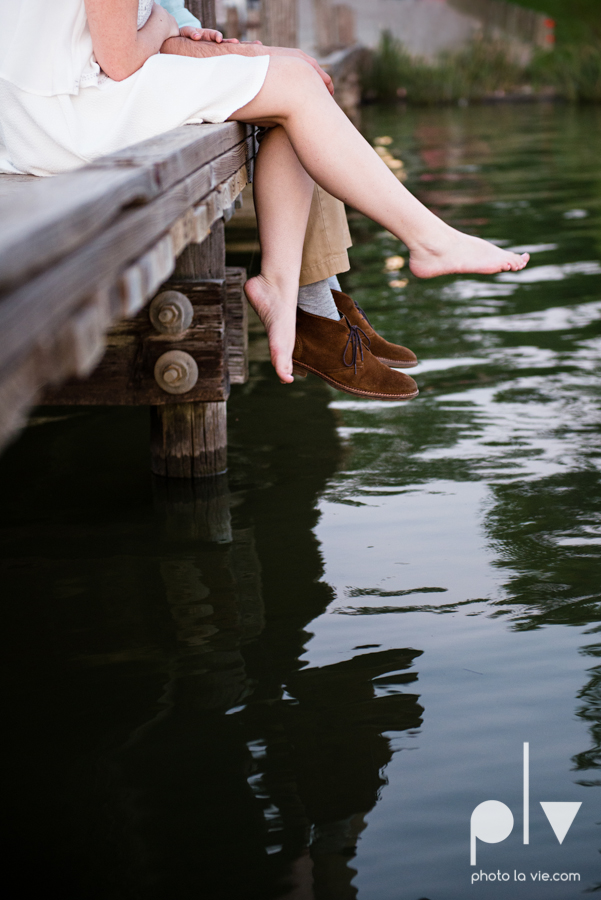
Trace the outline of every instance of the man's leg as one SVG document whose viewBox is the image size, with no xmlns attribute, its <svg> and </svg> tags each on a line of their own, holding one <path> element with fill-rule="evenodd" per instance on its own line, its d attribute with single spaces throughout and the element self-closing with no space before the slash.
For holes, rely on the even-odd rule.
<svg viewBox="0 0 601 900">
<path fill-rule="evenodd" d="M 347 250 L 351 243 L 344 204 L 316 185 L 314 190 L 303 250 L 298 306 L 307 312 L 336 320 L 339 316 L 331 291 L 340 287 L 337 281 L 333 284 L 328 280 L 350 268 Z"/>
<path fill-rule="evenodd" d="M 314 190 L 303 250 L 300 280 L 301 286 L 321 281 L 350 269 L 350 264 L 347 250 L 352 244 L 344 204 L 317 185 Z"/>
</svg>

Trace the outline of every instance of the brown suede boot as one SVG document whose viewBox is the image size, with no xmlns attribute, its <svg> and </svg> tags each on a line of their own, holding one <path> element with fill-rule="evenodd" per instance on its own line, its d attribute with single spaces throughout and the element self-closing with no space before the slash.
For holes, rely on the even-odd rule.
<svg viewBox="0 0 601 900">
<path fill-rule="evenodd" d="M 297 312 L 297 322 L 296 339 L 293 354 L 293 372 L 303 378 L 309 372 L 315 374 L 337 389 L 361 397 L 384 400 L 409 400 L 418 395 L 416 382 L 404 373 L 396 372 L 376 359 L 369 350 L 369 340 L 361 328 L 351 324 L 344 317 L 338 321 L 308 313 L 299 308 Z"/>
<path fill-rule="evenodd" d="M 359 326 L 370 340 L 370 351 L 379 361 L 390 367 L 401 368 L 409 368 L 418 365 L 418 360 L 414 353 L 408 348 L 388 342 L 373 329 L 364 311 L 348 295 L 332 289 L 334 300 L 338 309 L 348 320 L 350 324 Z"/>
</svg>

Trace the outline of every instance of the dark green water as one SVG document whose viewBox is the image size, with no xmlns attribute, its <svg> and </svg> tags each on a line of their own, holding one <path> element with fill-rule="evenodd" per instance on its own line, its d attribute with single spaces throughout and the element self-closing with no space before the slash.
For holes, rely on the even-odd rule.
<svg viewBox="0 0 601 900">
<path fill-rule="evenodd" d="M 232 392 L 229 481 L 207 496 L 149 478 L 146 412 L 142 410 L 42 410 L 0 463 L 2 501 L 3 883 L 10 899 L 58 893 L 64 898 L 118 900 L 311 900 L 464 900 L 467 896 L 570 900 L 601 885 L 601 649 L 600 562 L 601 548 L 601 213 L 600 110 L 526 106 L 365 113 L 368 136 L 390 135 L 410 174 L 409 186 L 448 220 L 498 242 L 531 250 L 532 264 L 519 275 L 450 278 L 393 289 L 383 265 L 403 248 L 370 222 L 354 219 L 353 270 L 344 283 L 386 337 L 409 344 L 424 362 L 416 372 L 421 396 L 410 404 L 367 403 L 337 394 L 313 378 L 283 389 L 266 363 L 255 361 L 249 384 Z M 492 798 L 510 806 L 516 823 L 505 842 L 477 844 L 477 867 L 470 866 L 470 815 L 477 805 Z M 583 802 L 561 846 L 539 802 Z M 522 743 L 530 743 L 530 844 L 522 840 Z M 510 883 L 470 882 L 479 871 L 510 874 Z M 579 874 L 580 882 L 532 881 L 537 873 Z"/>
</svg>

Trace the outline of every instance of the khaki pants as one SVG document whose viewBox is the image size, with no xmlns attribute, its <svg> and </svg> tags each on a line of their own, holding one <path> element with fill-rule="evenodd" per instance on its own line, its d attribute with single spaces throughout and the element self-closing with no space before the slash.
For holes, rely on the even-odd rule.
<svg viewBox="0 0 601 900">
<path fill-rule="evenodd" d="M 300 286 L 313 283 L 348 270 L 350 266 L 347 250 L 352 244 L 344 204 L 316 185 L 314 191 L 304 244 L 300 280 Z"/>
</svg>

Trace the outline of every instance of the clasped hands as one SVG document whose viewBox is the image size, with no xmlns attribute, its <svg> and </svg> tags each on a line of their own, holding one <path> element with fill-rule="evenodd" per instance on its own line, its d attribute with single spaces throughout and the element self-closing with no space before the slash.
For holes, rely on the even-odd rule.
<svg viewBox="0 0 601 900">
<path fill-rule="evenodd" d="M 302 59 L 309 63 L 318 73 L 331 94 L 334 95 L 334 87 L 331 77 L 319 65 L 317 61 L 303 51 L 295 48 L 269 47 L 263 45 L 261 41 L 242 42 L 234 38 L 224 38 L 222 33 L 218 30 L 192 26 L 183 26 L 179 31 L 179 37 L 188 39 L 194 42 L 213 43 L 220 45 L 232 45 L 228 50 L 233 53 L 242 53 L 248 55 L 294 56 Z M 175 52 L 170 48 L 168 48 L 166 40 L 161 52 Z M 251 51 L 256 48 L 256 52 Z"/>
</svg>

